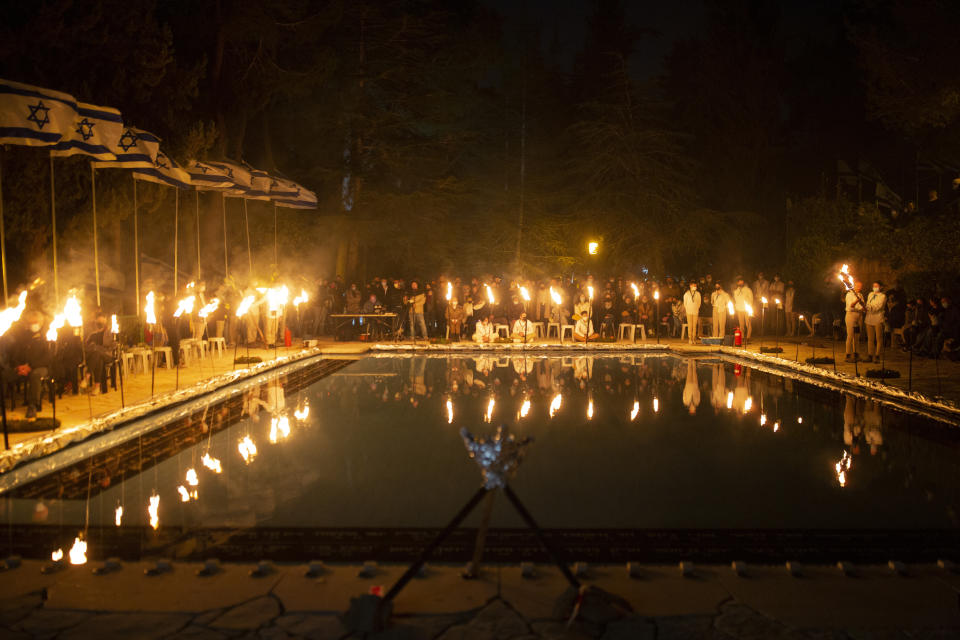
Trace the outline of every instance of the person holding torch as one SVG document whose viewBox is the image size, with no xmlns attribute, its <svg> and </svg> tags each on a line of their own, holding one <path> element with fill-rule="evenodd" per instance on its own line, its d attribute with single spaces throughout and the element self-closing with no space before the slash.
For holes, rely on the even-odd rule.
<svg viewBox="0 0 960 640">
<path fill-rule="evenodd" d="M 853 362 L 858 359 L 857 348 L 856 328 L 860 326 L 863 315 L 866 309 L 866 305 L 861 293 L 863 286 L 862 282 L 856 281 L 853 285 L 852 289 L 848 289 L 845 295 L 845 324 L 847 333 L 845 350 L 847 362 Z"/>
</svg>

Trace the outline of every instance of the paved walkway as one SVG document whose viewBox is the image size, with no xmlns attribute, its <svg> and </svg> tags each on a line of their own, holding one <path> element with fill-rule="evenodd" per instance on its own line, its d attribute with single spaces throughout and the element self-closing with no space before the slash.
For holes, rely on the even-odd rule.
<svg viewBox="0 0 960 640">
<path fill-rule="evenodd" d="M 591 567 L 583 583 L 604 591 L 587 594 L 571 626 L 566 626 L 574 595 L 554 568 L 538 566 L 535 578 L 522 578 L 518 567 L 489 567 L 479 580 L 463 581 L 455 567 L 429 567 L 424 577 L 415 579 L 398 597 L 390 628 L 368 638 L 464 640 L 563 639 L 768 639 L 954 638 L 960 636 L 959 576 L 932 566 L 909 566 L 906 575 L 896 575 L 885 567 L 859 567 L 854 577 L 846 577 L 833 567 L 808 567 L 800 578 L 792 576 L 782 567 L 751 567 L 746 576 L 738 576 L 728 567 L 698 567 L 692 577 L 682 577 L 677 567 L 649 566 L 630 578 L 624 566 Z M 69 567 L 53 575 L 41 575 L 39 562 L 30 561 L 0 575 L 0 638 L 302 638 L 331 639 L 351 637 L 340 618 L 352 597 L 368 592 L 375 585 L 389 587 L 404 567 L 382 567 L 372 578 L 359 578 L 357 566 L 331 566 L 319 577 L 305 577 L 305 566 L 280 566 L 263 578 L 248 577 L 249 566 L 225 566 L 213 577 L 196 577 L 197 565 L 175 564 L 170 572 L 152 578 L 143 575 L 144 564 L 130 564 L 104 576 L 94 576 L 88 567 Z"/>
</svg>

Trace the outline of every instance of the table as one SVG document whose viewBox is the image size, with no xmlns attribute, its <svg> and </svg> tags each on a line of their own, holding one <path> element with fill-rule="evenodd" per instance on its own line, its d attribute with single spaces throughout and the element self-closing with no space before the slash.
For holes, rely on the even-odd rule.
<svg viewBox="0 0 960 640">
<path fill-rule="evenodd" d="M 350 324 L 356 319 L 360 319 L 360 324 L 363 324 L 364 319 L 369 320 L 369 327 L 378 327 L 388 335 L 392 335 L 395 331 L 395 324 L 398 317 L 397 313 L 369 314 L 364 314 L 332 314 L 328 316 L 337 324 L 333 335 L 338 335 L 341 329 Z"/>
</svg>

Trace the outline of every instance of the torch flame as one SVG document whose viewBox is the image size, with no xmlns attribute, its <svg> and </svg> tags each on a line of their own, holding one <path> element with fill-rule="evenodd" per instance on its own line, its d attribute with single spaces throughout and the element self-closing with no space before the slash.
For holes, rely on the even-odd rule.
<svg viewBox="0 0 960 640">
<path fill-rule="evenodd" d="M 51 560 L 54 562 L 58 562 L 62 560 L 64 554 L 62 548 L 55 550 L 51 555 Z"/>
<path fill-rule="evenodd" d="M 561 408 L 562 402 L 562 394 L 558 393 L 554 397 L 551 402 L 549 409 L 549 414 L 550 418 L 553 418 L 557 411 Z"/>
<path fill-rule="evenodd" d="M 493 291 L 491 287 L 489 285 L 485 284 L 486 293 L 488 300 L 489 304 L 494 304 L 495 302 Z"/>
<path fill-rule="evenodd" d="M 198 316 L 201 318 L 205 318 L 218 309 L 220 300 L 218 298 L 214 298 L 207 304 L 201 308 L 198 312 Z"/>
<path fill-rule="evenodd" d="M 119 333 L 119 326 L 116 313 L 111 316 L 111 333 L 115 334 L 115 335 Z"/>
<path fill-rule="evenodd" d="M 525 286 L 520 286 L 519 291 L 521 296 L 524 300 L 529 302 L 531 299 L 531 297 L 528 290 Z"/>
<path fill-rule="evenodd" d="M 269 440 L 271 444 L 276 444 L 281 439 L 286 439 L 290 434 L 289 419 L 285 416 L 271 418 L 271 429 L 269 435 Z"/>
<path fill-rule="evenodd" d="M 158 322 L 155 313 L 155 295 L 153 291 L 150 291 L 146 296 L 146 303 L 144 309 L 145 313 L 145 317 L 147 324 L 154 325 Z"/>
<path fill-rule="evenodd" d="M 211 457 L 209 453 L 205 453 L 201 459 L 202 464 L 207 468 L 213 471 L 219 475 L 222 471 L 222 466 L 220 460 L 216 458 Z"/>
<path fill-rule="evenodd" d="M 638 415 L 640 410 L 640 405 L 639 401 L 634 401 L 632 409 L 630 415 L 630 422 L 634 421 Z"/>
<path fill-rule="evenodd" d="M 446 405 L 447 418 L 448 424 L 452 424 L 454 417 L 454 413 L 453 404 L 451 400 L 447 398 Z"/>
<path fill-rule="evenodd" d="M 733 405 L 734 394 L 731 390 L 727 395 L 727 399 L 726 404 L 727 410 L 732 409 Z"/>
<path fill-rule="evenodd" d="M 446 293 L 445 298 L 448 302 L 452 300 L 453 289 L 452 284 L 449 280 L 446 285 Z"/>
<path fill-rule="evenodd" d="M 749 413 L 752 408 L 753 402 L 752 396 L 748 396 L 744 403 L 743 412 L 744 414 Z"/>
<path fill-rule="evenodd" d="M 123 509 L 122 505 L 118 505 L 115 509 L 115 524 L 117 527 L 121 526 L 122 522 L 123 513 Z"/>
<path fill-rule="evenodd" d="M 190 499 L 190 495 L 187 489 L 183 485 L 179 485 L 177 490 L 180 496 L 182 502 L 188 502 Z"/>
<path fill-rule="evenodd" d="M 744 302 L 745 311 L 747 312 L 748 316 L 753 317 L 753 307 L 748 303 Z"/>
<path fill-rule="evenodd" d="M 653 409 L 656 414 L 659 410 L 659 401 L 657 397 L 654 397 L 653 402 Z"/>
<path fill-rule="evenodd" d="M 83 322 L 80 303 L 75 294 L 71 294 L 65 303 L 63 315 L 66 317 L 67 324 L 74 328 L 82 327 Z"/>
<path fill-rule="evenodd" d="M 588 420 L 592 420 L 594 413 L 594 403 L 592 398 L 588 400 L 587 414 L 586 415 Z"/>
<path fill-rule="evenodd" d="M 298 308 L 300 304 L 308 302 L 309 297 L 305 289 L 301 289 L 300 295 L 295 297 L 292 302 L 295 308 Z"/>
<path fill-rule="evenodd" d="M 255 297 L 251 295 L 245 297 L 241 302 L 238 307 L 236 311 L 236 317 L 243 317 L 247 313 L 249 309 L 252 305 L 254 301 Z"/>
<path fill-rule="evenodd" d="M 767 418 L 765 414 L 762 414 L 760 417 L 760 426 L 764 426 L 766 424 Z"/>
<path fill-rule="evenodd" d="M 728 301 L 727 306 L 727 310 L 729 315 L 731 316 L 735 315 L 735 309 L 734 305 L 732 301 Z"/>
<path fill-rule="evenodd" d="M 485 416 L 485 422 L 490 423 L 492 419 L 492 417 L 496 402 L 494 397 L 491 396 L 488 402 L 487 408 Z"/>
<path fill-rule="evenodd" d="M 197 486 L 199 481 L 197 473 L 194 468 L 189 468 L 186 473 L 186 481 L 189 485 L 193 487 Z"/>
<path fill-rule="evenodd" d="M 83 540 L 79 536 L 75 538 L 74 543 L 69 552 L 69 557 L 71 565 L 81 565 L 86 564 L 87 560 L 86 554 L 87 546 L 87 542 Z"/>
<path fill-rule="evenodd" d="M 659 300 L 660 296 L 660 294 L 659 290 L 655 290 L 653 295 L 654 299 L 655 300 Z"/>
<path fill-rule="evenodd" d="M 149 499 L 148 513 L 150 526 L 155 530 L 158 528 L 159 524 L 158 512 L 160 499 L 159 495 L 153 494 Z"/>
<path fill-rule="evenodd" d="M 588 285 L 587 287 L 589 300 L 593 301 L 594 297 L 594 288 L 592 285 Z"/>
<path fill-rule="evenodd" d="M 761 299 L 761 303 L 765 306 L 767 305 L 768 301 L 768 299 L 764 296 L 762 296 Z"/>
<path fill-rule="evenodd" d="M 550 292 L 551 298 L 554 304 L 558 305 L 562 303 L 562 298 L 560 294 L 554 290 L 551 285 Z"/>
<path fill-rule="evenodd" d="M 57 314 L 51 322 L 48 330 L 46 334 L 46 339 L 49 341 L 56 341 L 58 337 L 58 330 L 62 328 L 65 325 L 66 321 L 64 314 Z"/>
<path fill-rule="evenodd" d="M 780 426 L 778 421 L 774 423 L 773 427 L 773 431 L 774 433 L 778 432 Z"/>
<path fill-rule="evenodd" d="M 25 302 L 27 295 L 27 291 L 25 290 L 18 295 L 18 304 L 13 307 L 9 307 L 0 312 L 0 337 L 9 330 L 13 323 L 19 320 L 25 308 Z"/>
<path fill-rule="evenodd" d="M 521 406 L 519 414 L 521 418 L 525 418 L 529 413 L 531 406 L 531 402 L 529 399 L 525 399 Z"/>
<path fill-rule="evenodd" d="M 191 295 L 178 301 L 178 307 L 176 311 L 173 315 L 178 319 L 185 312 L 192 315 L 196 299 L 196 296 Z"/>
<path fill-rule="evenodd" d="M 309 404 L 305 401 L 302 407 L 294 411 L 294 416 L 297 420 L 302 421 L 306 420 L 309 415 L 310 409 Z"/>
<path fill-rule="evenodd" d="M 267 292 L 267 299 L 270 312 L 275 312 L 287 304 L 289 297 L 289 291 L 288 286 L 284 285 L 278 288 L 270 288 Z"/>
<path fill-rule="evenodd" d="M 630 285 L 633 291 L 635 299 L 639 299 L 640 296 L 638 287 L 635 283 L 631 282 Z"/>
<path fill-rule="evenodd" d="M 242 438 L 238 443 L 238 450 L 245 463 L 249 464 L 257 455 L 257 448 L 253 440 L 247 435 Z"/>
</svg>

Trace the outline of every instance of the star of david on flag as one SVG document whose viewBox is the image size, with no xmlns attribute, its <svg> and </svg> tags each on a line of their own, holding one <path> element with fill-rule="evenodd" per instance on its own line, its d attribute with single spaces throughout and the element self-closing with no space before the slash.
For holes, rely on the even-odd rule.
<svg viewBox="0 0 960 640">
<path fill-rule="evenodd" d="M 206 190 L 214 190 L 226 192 L 235 188 L 234 183 L 225 170 L 216 167 L 211 163 L 193 160 L 188 166 L 187 170 L 190 175 L 191 181 L 197 189 Z"/>
<path fill-rule="evenodd" d="M 318 202 L 316 194 L 296 183 L 289 181 L 283 181 L 288 185 L 292 185 L 292 189 L 288 186 L 284 192 L 276 191 L 277 195 L 271 195 L 271 199 L 279 206 L 288 208 L 305 209 L 317 209 Z M 278 189 L 285 188 L 278 186 Z"/>
<path fill-rule="evenodd" d="M 244 197 L 250 199 L 268 201 L 270 200 L 270 189 L 273 179 L 267 172 L 250 167 L 246 167 L 251 177 L 251 185 Z"/>
<path fill-rule="evenodd" d="M 46 147 L 58 143 L 62 138 L 74 135 L 77 106 L 76 100 L 68 94 L 20 83 L 0 79 L 0 144 L 10 144 L 39 147 Z"/>
<path fill-rule="evenodd" d="M 187 171 L 181 168 L 176 161 L 165 154 L 162 150 L 158 150 L 153 167 L 133 169 L 133 177 L 138 180 L 147 181 L 183 189 L 193 188 L 190 175 Z"/>
<path fill-rule="evenodd" d="M 78 102 L 74 125 L 68 135 L 64 135 L 61 140 L 51 147 L 51 155 L 58 157 L 63 157 L 75 155 L 85 155 L 101 161 L 112 161 L 116 159 L 113 151 L 124 130 L 121 114 L 117 109 Z"/>
<path fill-rule="evenodd" d="M 128 126 L 122 126 L 115 137 L 111 137 L 109 144 L 114 159 L 95 163 L 96 168 L 123 168 L 134 169 L 138 168 L 151 169 L 155 167 L 155 160 L 159 152 L 160 138 L 149 132 Z"/>
</svg>

